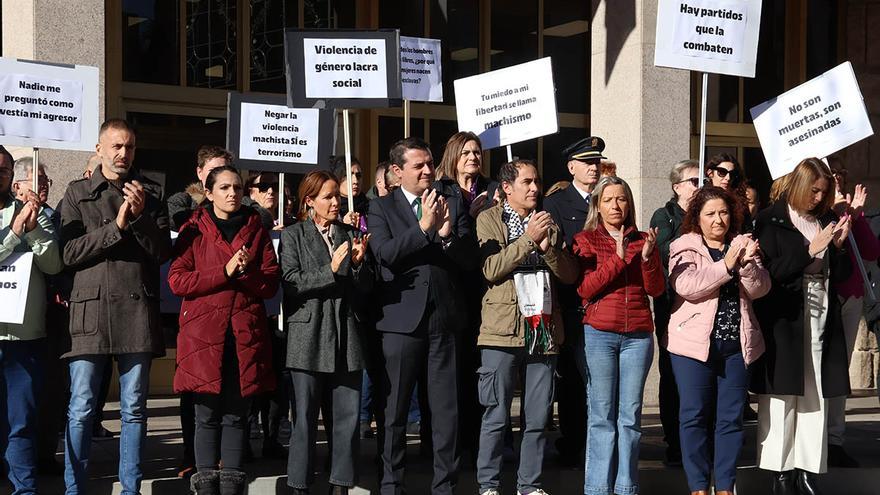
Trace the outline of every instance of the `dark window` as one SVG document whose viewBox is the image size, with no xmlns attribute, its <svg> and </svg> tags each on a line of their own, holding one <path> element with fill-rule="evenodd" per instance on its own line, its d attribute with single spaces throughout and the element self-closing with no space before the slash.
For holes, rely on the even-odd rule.
<svg viewBox="0 0 880 495">
<path fill-rule="evenodd" d="M 714 74 L 710 74 L 708 78 L 708 95 L 707 120 L 714 122 L 724 122 L 735 123 L 739 122 L 739 92 L 740 78 L 732 76 Z M 699 77 L 700 85 L 702 84 L 702 77 Z M 701 92 L 701 86 L 697 86 Z"/>
<path fill-rule="evenodd" d="M 354 28 L 356 24 L 356 9 L 354 0 L 303 0 L 304 4 L 304 28 Z"/>
<path fill-rule="evenodd" d="M 420 0 L 383 0 L 379 2 L 379 28 L 399 28 L 401 36 L 424 37 L 424 2 Z"/>
<path fill-rule="evenodd" d="M 285 0 L 250 0 L 251 41 L 250 50 L 250 89 L 253 91 L 286 93 L 284 50 L 284 29 L 298 26 L 298 3 Z"/>
<path fill-rule="evenodd" d="M 236 0 L 188 0 L 186 4 L 187 16 L 186 32 L 187 78 L 188 85 L 192 86 L 214 88 L 236 88 L 237 57 L 236 40 L 236 19 L 237 13 Z"/>
<path fill-rule="evenodd" d="M 808 7 L 806 38 L 807 36 L 806 69 L 806 79 L 811 79 L 825 72 L 838 65 L 838 15 L 839 9 L 837 0 L 809 0 Z"/>
<path fill-rule="evenodd" d="M 378 161 L 388 160 L 390 147 L 404 136 L 404 127 L 403 118 L 397 117 L 380 116 L 378 119 L 378 126 L 377 157 Z M 411 124 L 410 131 L 412 136 L 419 137 L 424 137 L 424 120 L 412 118 L 410 122 Z M 435 166 L 439 165 L 441 155 L 436 154 L 436 146 L 432 145 L 432 152 L 435 163 Z M 364 165 L 374 170 L 376 166 L 368 165 L 365 161 Z"/>
<path fill-rule="evenodd" d="M 552 2 L 545 2 L 543 40 L 544 38 L 544 55 L 552 57 L 554 80 L 557 91 L 557 108 L 559 112 L 576 113 L 589 113 L 590 75 L 590 60 L 589 49 L 591 45 L 589 29 L 590 3 L 582 0 L 557 0 Z"/>
<path fill-rule="evenodd" d="M 178 85 L 180 81 L 179 0 L 124 0 L 122 10 L 123 78 L 126 81 Z"/>
<path fill-rule="evenodd" d="M 490 47 L 491 69 L 497 69 L 511 66 L 535 60 L 538 54 L 537 29 L 538 11 L 538 4 L 536 0 L 493 0 L 491 10 L 491 43 Z"/>
<path fill-rule="evenodd" d="M 442 40 L 441 48 L 443 84 L 443 91 L 445 103 L 454 104 L 455 100 L 453 86 L 454 80 L 477 74 L 479 70 L 479 15 L 478 2 L 473 0 L 432 0 L 432 4 L 430 37 Z"/>
<path fill-rule="evenodd" d="M 780 2 L 769 0 L 764 0 L 762 6 L 761 23 L 759 37 L 758 54 L 755 78 L 744 78 L 744 121 L 748 123 L 752 122 L 750 111 L 751 108 L 784 92 L 785 64 L 781 62 L 785 60 L 785 2 Z"/>
</svg>

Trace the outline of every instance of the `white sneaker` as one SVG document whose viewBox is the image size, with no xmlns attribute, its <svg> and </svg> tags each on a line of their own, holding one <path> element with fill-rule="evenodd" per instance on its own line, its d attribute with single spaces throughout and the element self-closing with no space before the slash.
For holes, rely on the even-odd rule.
<svg viewBox="0 0 880 495">
<path fill-rule="evenodd" d="M 486 491 L 481 493 L 480 495 L 500 495 L 500 491 L 497 489 L 490 489 Z"/>
<path fill-rule="evenodd" d="M 541 489 L 537 489 L 534 491 L 529 493 L 529 495 L 548 495 L 550 494 Z M 517 495 L 525 495 L 521 492 L 517 491 Z"/>
</svg>

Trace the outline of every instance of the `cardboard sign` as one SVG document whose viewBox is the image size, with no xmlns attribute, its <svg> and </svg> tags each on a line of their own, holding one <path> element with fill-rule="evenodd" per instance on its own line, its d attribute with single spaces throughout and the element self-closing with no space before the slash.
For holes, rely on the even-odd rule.
<svg viewBox="0 0 880 495">
<path fill-rule="evenodd" d="M 302 108 L 323 108 L 330 105 L 339 108 L 361 108 L 389 106 L 391 100 L 399 100 L 401 96 L 400 74 L 399 35 L 397 30 L 358 31 L 352 30 L 313 30 L 288 30 L 285 35 L 285 54 L 288 94 L 288 106 Z"/>
<path fill-rule="evenodd" d="M 761 0 L 659 0 L 658 5 L 655 52 L 655 65 L 660 66 L 747 77 L 754 77 L 760 26 Z"/>
<path fill-rule="evenodd" d="M 14 252 L 0 262 L 0 322 L 5 323 L 19 324 L 23 323 L 28 293 L 33 257 L 33 252 Z"/>
<path fill-rule="evenodd" d="M 461 79 L 454 81 L 457 117 L 460 131 L 471 131 L 479 136 L 485 150 L 551 134 L 558 132 L 558 126 L 551 60 L 548 56 L 542 59 Z"/>
<path fill-rule="evenodd" d="M 813 157 L 823 158 L 845 147 L 872 135 L 873 130 L 859 86 L 850 63 L 846 62 L 825 73 L 792 89 L 777 97 L 754 107 L 750 110 L 762 149 L 771 174 L 774 180 L 792 171 L 802 159 Z"/>
<path fill-rule="evenodd" d="M 6 145 L 55 149 L 94 151 L 98 133 L 98 69 L 93 67 L 53 64 L 4 58 L 0 58 L 0 142 Z"/>
<path fill-rule="evenodd" d="M 328 166 L 333 147 L 333 111 L 310 108 L 301 109 L 286 107 L 286 96 L 261 95 L 230 93 L 228 97 L 227 147 L 237 157 L 236 164 L 245 168 L 263 171 L 305 173 L 321 166 Z"/>
<path fill-rule="evenodd" d="M 401 75 L 402 93 L 404 99 L 415 101 L 438 102 L 443 102 L 442 74 L 441 67 L 441 41 L 433 39 L 400 36 Z"/>
</svg>

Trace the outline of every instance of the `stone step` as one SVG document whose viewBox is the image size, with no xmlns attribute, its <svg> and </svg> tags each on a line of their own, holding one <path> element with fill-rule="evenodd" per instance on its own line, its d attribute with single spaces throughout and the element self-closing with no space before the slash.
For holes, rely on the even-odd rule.
<svg viewBox="0 0 880 495">
<path fill-rule="evenodd" d="M 819 477 L 820 487 L 826 495 L 880 495 L 880 468 L 863 468 L 859 469 L 833 469 L 826 475 Z M 640 495 L 668 495 L 689 493 L 684 472 L 680 469 L 652 469 L 640 469 Z M 770 495 L 769 474 L 754 467 L 742 467 L 737 472 L 737 493 L 743 495 Z M 582 493 L 583 473 L 577 470 L 568 470 L 557 474 L 554 478 L 545 480 L 545 489 L 552 495 L 570 495 Z M 160 478 L 143 481 L 142 495 L 189 495 L 188 481 L 177 478 Z M 285 495 L 289 493 L 285 476 L 263 476 L 251 480 L 246 493 L 250 495 Z M 407 479 L 409 492 L 415 494 L 430 493 L 430 473 L 420 471 Z M 460 494 L 477 494 L 477 488 L 472 472 L 467 472 L 467 478 L 462 479 L 456 492 Z M 352 490 L 350 495 L 369 495 L 377 492 L 375 479 L 362 480 L 363 485 L 372 489 L 359 487 Z M 506 493 L 514 493 L 515 473 L 506 468 L 504 479 Z M 326 480 L 320 480 L 312 487 L 312 493 L 327 493 Z M 113 485 L 113 495 L 121 494 L 121 487 L 118 482 Z"/>
</svg>

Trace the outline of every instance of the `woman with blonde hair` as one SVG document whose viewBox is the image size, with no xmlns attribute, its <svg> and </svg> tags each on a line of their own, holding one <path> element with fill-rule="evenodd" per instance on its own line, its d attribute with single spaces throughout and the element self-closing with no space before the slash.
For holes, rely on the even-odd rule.
<svg viewBox="0 0 880 495">
<path fill-rule="evenodd" d="M 642 406 L 644 387 L 654 350 L 653 332 L 654 328 L 648 298 L 659 296 L 666 288 L 656 241 L 657 229 L 641 232 L 636 229 L 635 208 L 630 188 L 623 179 L 608 176 L 600 179 L 590 198 L 590 206 L 584 230 L 574 236 L 573 251 L 585 268 L 578 290 L 584 304 L 584 342 L 588 379 L 588 428 L 586 454 L 586 472 L 584 493 L 592 494 L 629 493 L 638 493 L 638 464 Z"/>
<path fill-rule="evenodd" d="M 851 274 L 851 264 L 843 245 L 850 229 L 849 215 L 837 217 L 831 209 L 834 199 L 834 179 L 828 166 L 814 157 L 801 161 L 775 188 L 773 205 L 758 213 L 754 236 L 760 244 L 764 264 L 770 273 L 772 288 L 767 296 L 754 302 L 754 306 L 766 345 L 765 354 L 753 365 L 752 391 L 759 394 L 758 467 L 774 472 L 772 494 L 817 494 L 814 476 L 827 471 L 829 399 L 850 393 L 845 337 L 842 325 L 841 309 L 835 286 Z"/>
</svg>

